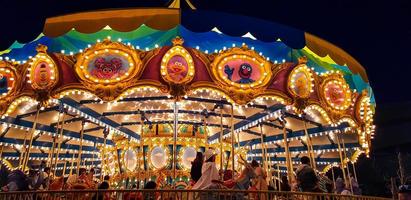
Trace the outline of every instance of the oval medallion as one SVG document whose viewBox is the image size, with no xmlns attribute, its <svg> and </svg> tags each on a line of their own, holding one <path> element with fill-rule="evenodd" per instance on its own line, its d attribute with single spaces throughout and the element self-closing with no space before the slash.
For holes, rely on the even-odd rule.
<svg viewBox="0 0 411 200">
<path fill-rule="evenodd" d="M 83 52 L 79 57 L 75 67 L 77 72 L 80 77 L 88 82 L 95 83 L 103 83 L 106 85 L 113 84 L 122 81 L 128 80 L 141 71 L 141 61 L 135 51 L 130 47 L 123 44 L 109 41 L 104 41 L 101 43 L 99 43 Z"/>
<path fill-rule="evenodd" d="M 324 83 L 323 90 L 323 95 L 328 105 L 335 109 L 340 110 L 345 110 L 350 106 L 351 102 L 351 92 L 349 88 L 348 84 L 346 84 L 344 80 L 334 79 L 329 79 Z"/>
<path fill-rule="evenodd" d="M 314 82 L 313 76 L 308 68 L 305 64 L 295 67 L 290 74 L 288 84 L 289 91 L 295 96 L 296 96 L 300 98 L 308 98 L 313 91 L 313 80 Z"/>
<path fill-rule="evenodd" d="M 227 52 L 221 54 L 216 57 L 211 65 L 213 70 L 213 73 L 216 77 L 223 85 L 230 86 L 237 88 L 249 89 L 262 87 L 267 85 L 271 77 L 271 66 L 268 61 L 267 61 L 255 52 L 251 50 L 245 50 L 238 48 L 229 49 Z"/>
<path fill-rule="evenodd" d="M 44 53 L 38 53 L 33 59 L 31 65 L 30 69 L 29 67 L 30 73 L 30 81 L 32 85 L 33 88 L 39 90 L 44 90 L 52 88 L 57 82 L 58 76 L 58 71 L 56 63 L 54 61 L 48 54 Z"/>
<path fill-rule="evenodd" d="M 136 169 L 137 165 L 137 154 L 134 150 L 130 149 L 129 149 L 125 151 L 123 159 L 124 163 L 126 169 L 130 171 L 134 171 Z"/>
<path fill-rule="evenodd" d="M 160 169 L 166 166 L 167 164 L 168 155 L 167 154 L 165 149 L 161 147 L 158 146 L 153 148 L 150 154 L 150 158 L 152 166 L 157 169 Z"/>
<path fill-rule="evenodd" d="M 197 152 L 195 148 L 193 147 L 187 147 L 183 150 L 182 159 L 182 165 L 184 169 L 191 169 L 191 164 L 194 160 L 196 157 Z"/>
<path fill-rule="evenodd" d="M 187 50 L 183 47 L 177 45 L 168 50 L 162 59 L 161 66 L 161 74 L 164 80 L 168 82 L 179 84 L 186 83 L 192 80 L 195 72 L 193 60 L 191 56 Z"/>
</svg>

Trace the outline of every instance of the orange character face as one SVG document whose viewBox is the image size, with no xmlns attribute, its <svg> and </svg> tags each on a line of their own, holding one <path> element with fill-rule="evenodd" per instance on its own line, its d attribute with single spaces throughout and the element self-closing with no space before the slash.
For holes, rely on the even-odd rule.
<svg viewBox="0 0 411 200">
<path fill-rule="evenodd" d="M 186 71 L 186 69 L 182 63 L 177 61 L 175 62 L 171 65 L 170 64 L 170 68 L 171 72 L 175 74 L 175 75 L 179 75 Z"/>
</svg>

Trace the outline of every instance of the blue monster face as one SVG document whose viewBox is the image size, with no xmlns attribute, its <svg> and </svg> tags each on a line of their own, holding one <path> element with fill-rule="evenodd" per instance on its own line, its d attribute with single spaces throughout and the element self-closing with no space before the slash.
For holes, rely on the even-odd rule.
<svg viewBox="0 0 411 200">
<path fill-rule="evenodd" d="M 248 63 L 243 63 L 240 67 L 239 72 L 238 72 L 240 77 L 243 79 L 249 79 L 251 77 L 252 73 L 252 69 L 251 65 L 247 64 Z"/>
</svg>

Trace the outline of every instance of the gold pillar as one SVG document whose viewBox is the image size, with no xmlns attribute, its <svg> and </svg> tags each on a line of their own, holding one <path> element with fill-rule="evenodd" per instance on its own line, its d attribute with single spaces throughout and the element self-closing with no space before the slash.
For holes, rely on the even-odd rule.
<svg viewBox="0 0 411 200">
<path fill-rule="evenodd" d="M 176 100 L 174 103 L 174 123 L 173 146 L 173 189 L 177 188 L 176 187 L 176 177 L 177 159 L 177 147 L 176 149 L 177 143 L 178 125 L 178 105 Z"/>
<path fill-rule="evenodd" d="M 304 130 L 305 134 L 307 143 L 307 147 L 308 153 L 310 159 L 311 167 L 314 169 L 316 169 L 315 155 L 312 143 L 311 138 L 308 133 L 306 121 L 303 118 Z"/>
<path fill-rule="evenodd" d="M 0 160 L 4 159 L 2 157 L 2 156 L 4 149 L 4 145 L 1 146 L 0 155 Z"/>
<path fill-rule="evenodd" d="M 223 163 L 224 158 L 223 155 L 224 157 L 223 152 L 224 154 L 223 145 L 223 105 L 220 109 L 220 135 L 219 139 L 220 145 L 220 170 L 223 170 L 223 165 L 224 161 Z"/>
<path fill-rule="evenodd" d="M 282 181 L 280 169 L 279 163 L 277 163 L 277 174 L 278 180 L 276 181 L 280 184 L 277 185 L 279 186 L 278 190 L 281 191 L 281 181 Z"/>
<path fill-rule="evenodd" d="M 356 171 L 355 164 L 353 161 L 352 163 L 353 171 L 355 180 L 358 184 L 357 174 Z"/>
<path fill-rule="evenodd" d="M 49 151 L 49 159 L 48 159 L 50 162 L 50 171 L 53 171 L 53 160 L 55 148 L 56 140 L 57 140 L 57 136 L 59 132 L 59 128 L 61 116 L 61 112 L 58 112 L 58 117 L 56 127 L 56 135 L 53 135 L 52 138 L 53 138 L 52 147 L 51 151 Z M 54 173 L 55 175 L 55 170 Z"/>
<path fill-rule="evenodd" d="M 347 165 L 348 181 L 349 186 L 350 184 L 351 194 L 353 194 L 353 187 L 351 183 L 351 180 L 349 167 L 348 162 L 350 160 L 347 160 Z M 344 138 L 342 138 L 343 148 L 344 156 L 344 160 L 348 159 L 347 158 L 345 144 Z"/>
<path fill-rule="evenodd" d="M 263 162 L 262 168 L 265 169 L 266 172 L 268 172 L 268 163 L 266 147 L 265 148 L 264 139 L 263 126 L 264 125 L 260 124 L 260 134 L 261 146 Z"/>
<path fill-rule="evenodd" d="M 57 168 L 57 165 L 60 152 L 62 140 L 61 142 L 62 138 L 63 140 L 63 135 L 65 120 L 65 114 L 63 110 L 62 119 L 62 120 L 60 128 L 57 139 L 56 142 L 57 140 L 57 145 L 58 145 L 55 159 L 54 164 L 55 162 L 55 168 L 56 168 Z M 54 172 L 55 174 L 56 170 L 56 169 L 55 169 Z"/>
<path fill-rule="evenodd" d="M 286 158 L 287 173 L 288 179 L 291 183 L 294 179 L 293 172 L 293 166 L 292 161 L 289 150 L 289 145 L 287 139 L 287 131 L 284 122 L 283 132 L 284 142 Z"/>
<path fill-rule="evenodd" d="M 234 179 L 235 165 L 235 156 L 234 158 L 235 154 L 234 143 L 235 139 L 234 128 L 234 121 L 233 117 L 234 113 L 234 105 L 231 105 L 231 149 L 232 165 L 232 169 L 233 177 Z"/>
<path fill-rule="evenodd" d="M 85 122 L 83 119 L 81 126 L 80 136 L 80 140 L 79 151 L 77 161 L 77 174 L 79 174 L 80 167 L 81 163 L 82 150 L 83 140 L 84 130 Z"/>
<path fill-rule="evenodd" d="M 22 171 L 24 172 L 29 160 L 30 153 L 32 146 L 33 139 L 36 128 L 38 118 L 41 106 L 40 107 L 40 102 L 37 107 L 37 111 L 35 116 L 33 126 L 31 130 L 30 137 L 29 147 L 27 148 L 25 157 L 23 161 L 23 166 Z"/>
<path fill-rule="evenodd" d="M 339 135 L 340 134 L 336 133 L 337 142 L 339 153 L 340 161 L 341 163 L 341 167 L 343 175 L 344 182 L 346 182 L 347 179 L 346 178 L 344 163 L 344 159 L 343 158 L 341 146 L 340 141 Z"/>
<path fill-rule="evenodd" d="M 332 175 L 333 187 L 335 191 L 336 188 L 335 183 L 336 185 L 334 172 L 333 168 L 334 168 L 331 164 Z"/>
<path fill-rule="evenodd" d="M 71 165 L 69 175 L 72 175 L 72 172 L 74 167 L 74 163 L 75 161 L 74 160 L 75 156 L 75 152 L 73 152 L 73 155 L 71 161 Z"/>
<path fill-rule="evenodd" d="M 67 165 L 67 160 L 64 160 L 64 164 L 62 173 L 62 177 L 66 176 L 65 175 L 65 173 Z"/>
<path fill-rule="evenodd" d="M 105 164 L 105 149 L 107 141 L 108 132 L 110 132 L 106 129 L 104 129 L 103 132 L 103 136 L 104 140 L 103 141 L 103 145 L 101 149 L 101 159 L 100 166 L 101 164 L 100 171 L 100 179 L 102 182 L 104 177 L 103 175 L 103 171 Z"/>
<path fill-rule="evenodd" d="M 205 139 L 205 147 L 207 150 L 209 146 L 208 143 L 208 136 L 207 127 L 206 116 L 204 116 L 204 120 L 203 125 L 204 123 L 203 127 L 204 125 Z"/>
</svg>

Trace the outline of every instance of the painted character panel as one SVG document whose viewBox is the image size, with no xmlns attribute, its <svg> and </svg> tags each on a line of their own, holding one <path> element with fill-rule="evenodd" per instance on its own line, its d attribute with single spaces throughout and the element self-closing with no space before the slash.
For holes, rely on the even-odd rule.
<svg viewBox="0 0 411 200">
<path fill-rule="evenodd" d="M 170 59 L 167 64 L 167 70 L 168 74 L 173 81 L 176 82 L 181 82 L 187 75 L 189 67 L 187 62 L 184 57 L 183 57 L 179 55 L 176 55 L 171 58 Z"/>
<path fill-rule="evenodd" d="M 308 96 L 310 92 L 311 88 L 310 87 L 310 78 L 306 75 L 307 74 L 303 72 L 300 72 L 296 73 L 294 81 L 295 81 L 295 87 L 293 88 L 295 92 L 297 95 L 302 97 L 304 96 Z"/>
<path fill-rule="evenodd" d="M 109 79 L 115 79 L 123 76 L 129 69 L 129 63 L 127 59 L 122 56 L 110 54 L 103 54 L 98 56 L 97 56 L 89 62 L 88 66 L 88 70 L 89 74 L 95 78 L 100 79 L 106 80 Z"/>
<path fill-rule="evenodd" d="M 325 84 L 324 91 L 324 95 L 328 104 L 335 108 L 339 110 L 344 110 L 348 108 L 350 106 L 351 102 L 351 94 L 348 85 L 340 81 L 330 81 Z"/>
<path fill-rule="evenodd" d="M 236 59 L 234 60 L 228 61 L 225 65 L 223 71 L 226 76 L 227 79 L 233 82 L 241 84 L 248 84 L 253 83 L 261 78 L 261 72 L 258 66 L 258 64 L 251 62 L 247 60 L 240 59 Z"/>
<path fill-rule="evenodd" d="M 45 62 L 40 62 L 35 66 L 34 71 L 34 83 L 41 88 L 45 88 L 50 84 L 53 79 L 54 81 L 54 68 L 51 67 L 49 63 Z"/>
</svg>

